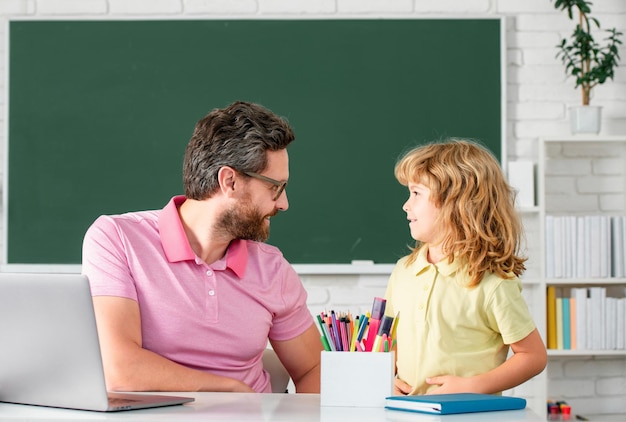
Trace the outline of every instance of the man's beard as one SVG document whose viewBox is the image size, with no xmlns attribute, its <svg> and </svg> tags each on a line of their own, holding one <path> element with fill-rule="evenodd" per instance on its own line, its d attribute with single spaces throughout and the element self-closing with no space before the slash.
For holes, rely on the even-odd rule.
<svg viewBox="0 0 626 422">
<path fill-rule="evenodd" d="M 267 216 L 260 213 L 258 209 L 252 205 L 249 201 L 243 201 L 238 206 L 227 209 L 218 220 L 216 228 L 219 231 L 232 238 L 262 242 L 266 241 L 269 237 L 269 226 L 265 220 Z M 276 211 L 272 215 L 276 215 Z"/>
</svg>

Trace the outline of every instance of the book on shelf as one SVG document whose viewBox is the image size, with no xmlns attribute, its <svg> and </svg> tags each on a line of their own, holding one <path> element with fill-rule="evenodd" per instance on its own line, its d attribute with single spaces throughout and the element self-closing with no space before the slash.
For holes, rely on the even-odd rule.
<svg viewBox="0 0 626 422">
<path fill-rule="evenodd" d="M 546 295 L 546 308 L 547 312 L 546 321 L 547 331 L 546 344 L 548 349 L 565 350 L 626 350 L 626 287 L 620 287 L 614 286 L 609 289 L 605 286 L 571 287 L 559 287 L 549 284 Z"/>
<path fill-rule="evenodd" d="M 535 196 L 534 173 L 535 165 L 533 161 L 527 160 L 519 160 L 517 161 L 509 161 L 508 164 L 508 172 L 507 172 L 509 183 L 517 192 L 515 199 L 515 205 L 518 207 L 531 207 L 535 206 Z"/>
<path fill-rule="evenodd" d="M 553 286 L 547 286 L 547 302 L 546 306 L 547 310 L 547 347 L 550 349 L 557 349 L 556 330 L 556 288 Z"/>
<path fill-rule="evenodd" d="M 591 316 L 590 314 L 592 325 L 591 330 L 591 338 L 590 349 L 595 350 L 599 349 L 601 350 L 605 349 L 604 329 L 605 321 L 604 315 L 605 311 L 605 306 L 606 288 L 597 286 L 589 287 L 589 295 L 591 306 Z"/>
<path fill-rule="evenodd" d="M 611 268 L 612 276 L 618 278 L 622 278 L 626 276 L 624 269 L 625 262 L 624 253 L 624 216 L 612 216 L 611 220 Z"/>
<path fill-rule="evenodd" d="M 585 224 L 585 216 L 576 216 L 577 227 L 576 248 L 576 278 L 585 278 L 589 270 L 587 265 L 588 261 L 589 253 L 588 249 L 589 245 L 587 241 L 588 237 L 588 228 Z"/>
<path fill-rule="evenodd" d="M 576 320 L 574 324 L 576 333 L 576 345 L 575 349 L 580 349 L 584 350 L 587 349 L 587 337 L 586 320 L 587 312 L 586 308 L 587 296 L 587 289 L 584 287 L 575 287 L 571 289 L 571 296 L 574 300 L 576 304 L 574 312 Z"/>
<path fill-rule="evenodd" d="M 621 230 L 622 228 L 621 234 L 622 250 L 622 254 L 620 254 L 620 258 L 622 263 L 622 277 L 626 277 L 626 257 L 624 256 L 626 253 L 626 216 L 620 216 L 622 221 L 621 224 Z"/>
<path fill-rule="evenodd" d="M 603 257 L 602 252 L 604 249 L 601 244 L 604 238 L 602 231 L 601 216 L 593 215 L 595 216 L 590 216 L 590 248 L 591 252 L 590 257 L 590 270 L 589 277 L 594 278 L 601 278 L 603 273 L 602 266 Z"/>
<path fill-rule="evenodd" d="M 556 334 L 557 346 L 556 348 L 560 350 L 564 349 L 563 321 L 563 298 L 557 293 L 556 302 Z"/>
<path fill-rule="evenodd" d="M 616 327 L 617 332 L 616 337 L 616 349 L 626 349 L 626 297 L 622 297 L 617 299 L 617 307 L 616 314 L 617 312 Z"/>
<path fill-rule="evenodd" d="M 554 217 L 551 215 L 547 215 L 545 218 L 545 248 L 546 254 L 545 258 L 546 268 L 546 277 L 551 278 L 555 277 L 554 265 L 555 257 L 554 249 L 555 245 L 554 238 Z"/>
<path fill-rule="evenodd" d="M 452 414 L 497 411 L 525 409 L 527 400 L 517 397 L 470 393 L 458 393 L 456 394 L 424 395 L 404 396 L 391 396 L 386 398 L 386 403 L 385 408 L 393 410 L 399 410 L 443 415 Z"/>
<path fill-rule="evenodd" d="M 617 331 L 616 327 L 617 309 L 617 299 L 612 297 L 605 297 L 605 324 L 603 328 L 604 332 L 605 349 L 612 350 L 616 349 L 616 341 Z"/>
<path fill-rule="evenodd" d="M 586 329 L 587 335 L 585 347 L 586 350 L 593 350 L 592 342 L 593 344 L 593 333 L 592 310 L 592 302 L 589 297 L 586 301 L 586 316 L 587 314 L 586 323 Z"/>
<path fill-rule="evenodd" d="M 576 247 L 577 233 L 576 216 L 564 216 L 564 240 L 565 246 L 564 269 L 564 278 L 573 278 L 575 275 L 575 269 Z"/>
<path fill-rule="evenodd" d="M 583 247 L 585 251 L 585 262 L 584 266 L 585 270 L 583 278 L 591 277 L 591 216 L 586 215 L 582 217 L 584 227 L 584 243 Z"/>
<path fill-rule="evenodd" d="M 545 274 L 547 278 L 626 278 L 626 216 L 592 215 L 579 216 L 567 215 L 562 216 L 546 215 L 545 220 Z"/>
<path fill-rule="evenodd" d="M 554 225 L 554 247 L 554 278 L 564 278 L 563 266 L 564 268 L 564 246 L 563 237 L 564 239 L 563 230 L 563 218 L 559 217 L 555 217 L 553 225 Z"/>
<path fill-rule="evenodd" d="M 600 216 L 601 238 L 600 245 L 601 263 L 600 268 L 601 272 L 600 275 L 601 278 L 607 278 L 611 276 L 611 237 L 610 216 L 604 215 Z"/>
<path fill-rule="evenodd" d="M 563 334 L 562 332 L 563 342 L 563 349 L 567 350 L 571 350 L 571 334 L 570 323 L 571 319 L 570 310 L 570 299 L 567 297 L 562 297 L 562 326 Z"/>
<path fill-rule="evenodd" d="M 576 313 L 576 297 L 569 297 L 569 320 L 570 342 L 570 349 L 575 350 L 577 349 L 577 333 L 576 320 L 577 322 Z"/>
</svg>

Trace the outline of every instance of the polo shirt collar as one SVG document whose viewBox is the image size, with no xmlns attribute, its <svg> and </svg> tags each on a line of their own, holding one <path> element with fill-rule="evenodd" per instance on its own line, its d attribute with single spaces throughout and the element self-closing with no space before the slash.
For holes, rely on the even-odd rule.
<svg viewBox="0 0 626 422">
<path fill-rule="evenodd" d="M 226 253 L 226 266 L 232 270 L 240 279 L 244 277 L 247 264 L 248 256 L 248 241 L 239 239 L 234 239 L 230 244 Z"/>
<path fill-rule="evenodd" d="M 436 267 L 438 272 L 445 276 L 450 276 L 455 273 L 459 268 L 460 264 L 460 260 L 458 257 L 452 262 L 450 264 L 446 258 L 435 264 L 431 264 L 427 259 L 427 247 L 423 247 L 419 252 L 413 265 L 415 275 L 420 273 L 432 265 Z"/>
<path fill-rule="evenodd" d="M 191 247 L 187 238 L 178 213 L 178 209 L 185 200 L 185 196 L 174 196 L 158 215 L 158 224 L 162 247 L 169 262 L 176 262 L 188 260 L 195 260 L 196 256 Z"/>
<path fill-rule="evenodd" d="M 192 249 L 186 236 L 178 211 L 181 204 L 186 200 L 185 196 L 174 196 L 161 211 L 158 217 L 158 224 L 161 242 L 166 257 L 170 263 L 192 260 L 196 260 L 197 256 Z M 247 240 L 232 240 L 227 250 L 225 257 L 215 263 L 216 268 L 222 266 L 222 269 L 229 267 L 240 278 L 244 277 L 248 257 Z"/>
</svg>

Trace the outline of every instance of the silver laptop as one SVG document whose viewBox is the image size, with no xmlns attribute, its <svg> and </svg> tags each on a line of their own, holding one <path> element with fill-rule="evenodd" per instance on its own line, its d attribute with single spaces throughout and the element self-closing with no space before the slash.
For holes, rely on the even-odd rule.
<svg viewBox="0 0 626 422">
<path fill-rule="evenodd" d="M 92 299 L 87 278 L 80 274 L 0 273 L 0 402 L 5 402 L 98 411 L 115 411 L 174 405 L 192 402 L 193 398 L 160 395 L 127 393 L 107 393 L 105 383 Z"/>
</svg>

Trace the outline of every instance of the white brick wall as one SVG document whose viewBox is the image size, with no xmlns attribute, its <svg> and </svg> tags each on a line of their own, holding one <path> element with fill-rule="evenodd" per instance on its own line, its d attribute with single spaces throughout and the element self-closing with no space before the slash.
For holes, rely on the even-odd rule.
<svg viewBox="0 0 626 422">
<path fill-rule="evenodd" d="M 446 16 L 461 17 L 487 15 L 501 15 L 506 17 L 507 103 L 506 130 L 508 159 L 537 159 L 537 138 L 544 136 L 569 135 L 568 106 L 579 102 L 580 93 L 573 89 L 573 81 L 566 78 L 561 64 L 555 57 L 555 45 L 572 31 L 571 21 L 553 8 L 553 0 L 466 0 L 0 0 L 0 56 L 0 164 L 4 155 L 6 138 L 6 26 L 4 21 L 11 17 L 54 18 L 61 16 L 75 18 L 164 17 L 169 18 L 262 17 L 408 17 Z M 623 358 L 593 359 L 574 358 L 551 360 L 549 370 L 550 383 L 549 390 L 557 400 L 563 398 L 574 405 L 574 412 L 626 412 L 626 364 Z M 622 164 L 611 159 L 610 151 L 588 162 L 561 167 L 549 166 L 551 179 L 558 184 L 559 201 L 552 201 L 549 206 L 562 206 L 565 211 L 575 210 L 586 212 L 589 208 L 605 210 L 623 209 L 623 196 L 610 195 L 614 187 L 625 182 L 613 179 L 614 169 Z M 386 279 L 381 276 L 309 276 L 302 277 L 309 292 L 309 307 L 314 314 L 325 309 L 348 309 L 358 313 L 370 308 L 373 297 L 384 294 Z M 595 90 L 592 102 L 603 107 L 603 135 L 626 134 L 626 50 L 621 48 L 622 64 L 616 73 L 615 80 Z M 616 27 L 626 34 L 626 0 L 594 0 L 592 10 L 605 27 Z M 599 186 L 606 193 L 591 201 L 561 200 Z"/>
<path fill-rule="evenodd" d="M 85 0 L 81 1 L 67 0 L 41 0 L 37 1 L 31 1 L 30 3 L 36 4 L 36 9 L 35 14 L 44 16 L 49 15 L 63 15 L 74 16 L 103 15 L 107 13 L 108 9 L 108 5 L 106 0 Z"/>
<path fill-rule="evenodd" d="M 558 394 L 550 397 L 554 400 L 565 400 L 575 409 L 585 409 L 585 412 L 598 414 L 605 413 L 624 413 L 624 399 L 626 395 L 626 384 L 624 380 L 626 376 L 626 366 L 623 359 L 613 359 L 600 357 L 592 358 L 580 357 L 576 358 L 551 358 L 548 370 L 549 384 L 547 390 Z"/>
</svg>

